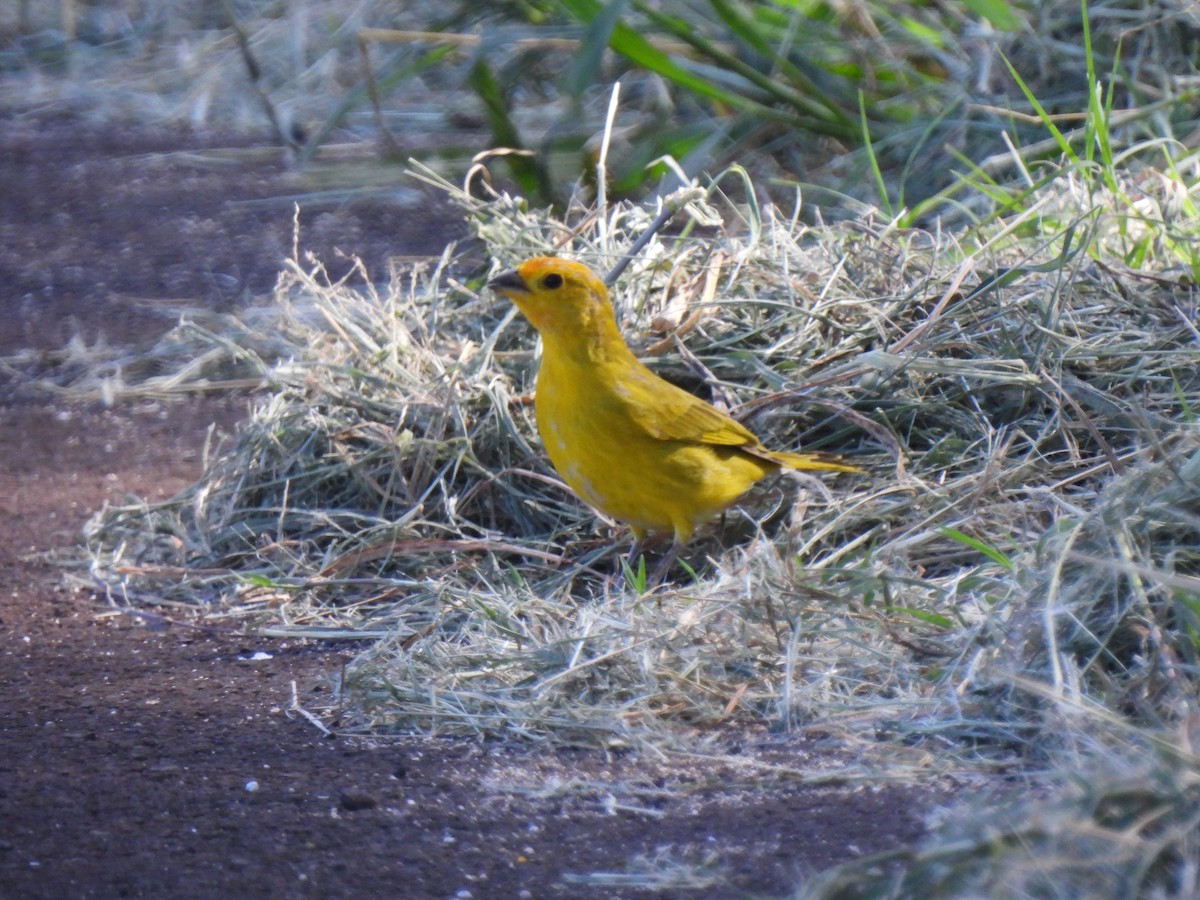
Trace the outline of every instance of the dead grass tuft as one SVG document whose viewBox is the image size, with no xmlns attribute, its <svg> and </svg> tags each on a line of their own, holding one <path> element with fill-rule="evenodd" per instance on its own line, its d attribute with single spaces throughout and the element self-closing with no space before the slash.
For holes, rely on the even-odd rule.
<svg viewBox="0 0 1200 900">
<path fill-rule="evenodd" d="M 95 578 L 116 604 L 177 604 L 274 634 L 372 639 L 339 686 L 340 721 L 352 730 L 404 729 L 554 741 L 670 745 L 739 722 L 790 730 L 812 722 L 859 744 L 886 735 L 905 742 L 952 738 L 957 753 L 1052 752 L 1044 727 L 1055 697 L 1089 695 L 1144 720 L 1172 719 L 1187 708 L 1195 659 L 1197 435 L 1191 418 L 1200 401 L 1194 292 L 1177 288 L 1178 252 L 1162 241 L 1137 270 L 1112 257 L 1119 206 L 1103 196 L 1055 232 L 1053 211 L 1079 202 L 1066 178 L 1024 222 L 998 221 L 973 244 L 869 221 L 810 228 L 778 210 L 725 206 L 719 194 L 692 188 L 670 199 L 695 226 L 730 221 L 716 237 L 652 235 L 613 289 L 625 331 L 662 373 L 733 403 L 774 446 L 839 450 L 870 470 L 866 478 L 781 479 L 765 487 L 689 557 L 699 576 L 646 596 L 612 574 L 627 539 L 574 500 L 543 461 L 526 402 L 535 368 L 534 337 L 507 305 L 451 277 L 451 255 L 397 276 L 378 293 L 329 282 L 318 263 L 294 261 L 280 281 L 273 309 L 242 325 L 246 349 L 227 350 L 262 370 L 270 393 L 194 488 L 169 503 L 108 509 L 87 530 Z M 487 204 L 458 195 L 498 267 L 539 252 L 562 252 L 605 270 L 651 225 L 652 213 L 626 204 L 552 220 L 506 198 Z"/>
<path fill-rule="evenodd" d="M 1114 730 L 1125 738 L 1119 747 L 1111 746 L 1112 731 L 1102 741 L 1079 746 L 1060 758 L 1061 787 L 1052 797 L 989 797 L 987 805 L 973 804 L 948 816 L 920 846 L 842 865 L 811 880 L 794 895 L 805 900 L 931 896 L 1001 896 L 1194 897 L 1199 889 L 1196 836 L 1200 828 L 1200 793 L 1193 721 L 1176 731 L 1146 731 L 1139 734 L 1118 726 Z M 1101 711 L 1076 709 L 1093 723 L 1107 718 Z"/>
</svg>

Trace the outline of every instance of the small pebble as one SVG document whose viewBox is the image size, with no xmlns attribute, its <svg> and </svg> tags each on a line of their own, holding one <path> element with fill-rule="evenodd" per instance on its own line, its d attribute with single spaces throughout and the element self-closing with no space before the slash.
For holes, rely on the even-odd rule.
<svg viewBox="0 0 1200 900">
<path fill-rule="evenodd" d="M 349 791 L 341 794 L 339 798 L 339 803 L 343 810 L 352 812 L 375 808 L 378 804 L 376 798 L 364 792 Z"/>
</svg>

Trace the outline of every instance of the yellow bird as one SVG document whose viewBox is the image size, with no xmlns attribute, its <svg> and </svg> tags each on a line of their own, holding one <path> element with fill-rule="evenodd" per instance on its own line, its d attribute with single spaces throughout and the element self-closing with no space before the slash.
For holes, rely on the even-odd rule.
<svg viewBox="0 0 1200 900">
<path fill-rule="evenodd" d="M 566 484 L 595 509 L 630 526 L 635 539 L 630 559 L 636 558 L 647 532 L 673 531 L 674 543 L 651 576 L 650 584 L 660 581 L 699 525 L 719 514 L 762 478 L 783 468 L 856 472 L 858 468 L 815 456 L 768 450 L 752 432 L 725 413 L 656 375 L 637 359 L 621 337 L 605 285 L 589 268 L 579 263 L 551 257 L 535 257 L 492 279 L 487 286 L 510 299 L 538 331 L 544 341 L 534 400 L 538 430 L 553 465 Z"/>
</svg>

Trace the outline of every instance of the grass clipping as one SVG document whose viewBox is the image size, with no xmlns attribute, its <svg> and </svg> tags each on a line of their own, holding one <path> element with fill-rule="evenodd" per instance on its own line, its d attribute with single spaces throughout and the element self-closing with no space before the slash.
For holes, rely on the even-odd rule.
<svg viewBox="0 0 1200 900">
<path fill-rule="evenodd" d="M 785 731 L 805 722 L 851 738 L 960 739 L 956 745 L 1023 754 L 1053 713 L 1048 697 L 1080 696 L 1150 721 L 1181 715 L 1194 691 L 1200 552 L 1200 443 L 1191 417 L 1200 406 L 1196 296 L 1174 243 L 1139 243 L 1137 272 L 1127 268 L 1128 241 L 1139 240 L 1118 197 L 1061 180 L 1045 188 L 1031 212 L 970 234 L 970 249 L 938 235 L 859 223 L 811 228 L 774 209 L 712 208 L 713 197 L 694 190 L 673 198 L 690 227 L 646 242 L 613 289 L 622 330 L 659 372 L 728 403 L 771 447 L 837 450 L 868 470 L 864 476 L 774 478 L 687 554 L 697 573 L 646 595 L 614 575 L 628 535 L 581 505 L 543 459 L 528 402 L 536 368 L 536 336 L 507 303 L 449 277 L 450 257 L 394 277 L 382 293 L 327 279 L 318 263 L 295 260 L 280 278 L 271 315 L 256 318 L 278 358 L 258 360 L 270 389 L 252 416 L 194 486 L 167 503 L 105 509 L 87 528 L 94 577 L 117 605 L 177 605 L 269 634 L 370 641 L 339 684 L 338 722 L 353 731 L 403 730 L 610 745 L 667 745 L 749 722 Z M 460 197 L 497 268 L 546 251 L 577 258 L 604 272 L 649 226 L 653 213 L 626 204 L 557 221 L 502 198 L 488 205 Z M 688 233 L 724 219 L 734 224 L 703 240 Z"/>
</svg>

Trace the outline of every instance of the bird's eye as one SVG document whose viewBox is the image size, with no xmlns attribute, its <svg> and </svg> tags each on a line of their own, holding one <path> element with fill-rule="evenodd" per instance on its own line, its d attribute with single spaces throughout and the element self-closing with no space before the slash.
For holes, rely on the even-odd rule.
<svg viewBox="0 0 1200 900">
<path fill-rule="evenodd" d="M 562 286 L 563 282 L 563 277 L 556 273 L 551 273 L 546 276 L 543 281 L 543 286 L 548 289 L 556 289 Z"/>
</svg>

